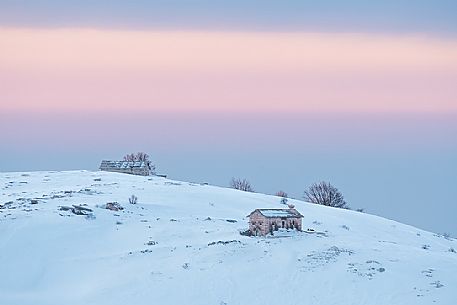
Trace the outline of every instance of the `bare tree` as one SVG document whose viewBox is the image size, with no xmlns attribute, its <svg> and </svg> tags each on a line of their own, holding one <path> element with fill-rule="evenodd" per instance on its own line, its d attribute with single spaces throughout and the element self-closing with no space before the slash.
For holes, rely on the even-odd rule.
<svg viewBox="0 0 457 305">
<path fill-rule="evenodd" d="M 150 157 L 147 153 L 141 152 L 137 152 L 136 154 L 134 153 L 128 154 L 124 156 L 124 161 L 150 161 Z"/>
<path fill-rule="evenodd" d="M 254 191 L 250 183 L 245 179 L 236 178 L 232 178 L 231 182 L 230 183 L 230 187 L 235 189 L 244 191 L 249 192 L 254 192 Z"/>
<path fill-rule="evenodd" d="M 142 152 L 138 152 L 136 155 L 137 162 L 138 161 L 150 161 L 150 156 L 146 153 Z"/>
<path fill-rule="evenodd" d="M 124 161 L 142 161 L 146 163 L 146 164 L 149 168 L 151 174 L 155 174 L 156 167 L 155 166 L 150 160 L 150 156 L 146 153 L 142 152 L 138 152 L 135 154 L 136 153 L 127 154 L 123 157 Z"/>
<path fill-rule="evenodd" d="M 132 154 L 128 154 L 123 157 L 124 161 L 136 161 L 136 156 L 133 152 Z"/>
<path fill-rule="evenodd" d="M 306 191 L 305 189 L 304 196 L 305 200 L 312 203 L 324 205 L 333 207 L 342 208 L 348 209 L 349 208 L 342 194 L 338 189 L 327 182 L 322 181 L 322 182 L 312 184 Z"/>
</svg>

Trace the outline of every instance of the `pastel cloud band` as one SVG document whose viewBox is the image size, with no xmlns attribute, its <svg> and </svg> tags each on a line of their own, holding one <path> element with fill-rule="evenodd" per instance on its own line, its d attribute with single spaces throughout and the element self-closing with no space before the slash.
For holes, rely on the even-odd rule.
<svg viewBox="0 0 457 305">
<path fill-rule="evenodd" d="M 457 41 L 420 36 L 349 34 L 226 32 L 146 31 L 128 31 L 85 29 L 28 29 L 4 28 L 0 31 L 0 81 L 4 84 L 0 94 L 0 107 L 6 109 L 42 108 L 77 109 L 122 109 L 126 107 L 155 110 L 234 110 L 238 109 L 275 111 L 286 108 L 292 111 L 344 111 L 442 111 L 457 110 L 457 90 L 454 85 L 457 79 Z"/>
</svg>

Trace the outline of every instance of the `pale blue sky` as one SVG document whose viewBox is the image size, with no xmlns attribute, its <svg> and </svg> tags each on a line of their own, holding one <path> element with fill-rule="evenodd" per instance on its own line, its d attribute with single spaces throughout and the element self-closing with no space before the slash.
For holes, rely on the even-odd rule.
<svg viewBox="0 0 457 305">
<path fill-rule="evenodd" d="M 210 183 L 227 187 L 232 176 L 247 177 L 257 191 L 273 194 L 280 189 L 297 198 L 301 198 L 305 188 L 314 181 L 327 180 L 340 188 L 352 208 L 363 208 L 369 213 L 373 213 L 439 233 L 447 232 L 456 237 L 457 191 L 457 122 L 455 114 L 407 114 L 401 115 L 357 114 L 321 115 L 305 114 L 288 115 L 282 114 L 248 114 L 226 115 L 215 113 L 200 114 L 146 113 L 141 116 L 127 111 L 123 115 L 105 113 L 103 123 L 99 125 L 101 114 L 20 114 L 0 116 L 1 141 L 0 158 L 0 171 L 57 170 L 80 169 L 97 170 L 101 159 L 120 159 L 125 153 L 141 150 L 150 153 L 160 172 L 178 180 Z M 18 126 L 27 124 L 27 129 Z"/>
</svg>

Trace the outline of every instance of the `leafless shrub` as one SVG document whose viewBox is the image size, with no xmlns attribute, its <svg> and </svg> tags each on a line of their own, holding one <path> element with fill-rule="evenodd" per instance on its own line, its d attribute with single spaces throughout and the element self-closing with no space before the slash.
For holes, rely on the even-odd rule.
<svg viewBox="0 0 457 305">
<path fill-rule="evenodd" d="M 288 197 L 287 193 L 281 190 L 279 191 L 274 195 L 276 196 L 285 198 L 289 198 Z"/>
<path fill-rule="evenodd" d="M 129 203 L 132 204 L 137 204 L 138 199 L 137 196 L 133 195 L 129 198 Z"/>
<path fill-rule="evenodd" d="M 232 178 L 231 182 L 230 183 L 230 187 L 235 189 L 244 191 L 249 192 L 254 192 L 254 191 L 250 183 L 245 179 L 236 178 Z"/>
<path fill-rule="evenodd" d="M 322 205 L 340 208 L 349 208 L 342 194 L 338 189 L 327 182 L 322 181 L 322 182 L 312 184 L 304 193 L 304 199 L 309 202 Z"/>
</svg>

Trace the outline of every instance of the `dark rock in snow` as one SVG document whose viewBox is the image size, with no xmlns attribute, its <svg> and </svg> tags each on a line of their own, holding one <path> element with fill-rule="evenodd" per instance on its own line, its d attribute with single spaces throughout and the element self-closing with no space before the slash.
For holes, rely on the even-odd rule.
<svg viewBox="0 0 457 305">
<path fill-rule="evenodd" d="M 77 210 L 89 212 L 92 212 L 92 209 L 85 207 L 82 205 L 73 205 L 73 208 Z"/>
<path fill-rule="evenodd" d="M 106 202 L 105 209 L 106 209 L 110 210 L 115 211 L 123 210 L 124 209 L 119 203 L 115 202 L 108 202 L 107 204 Z"/>
<path fill-rule="evenodd" d="M 90 209 L 81 205 L 73 205 L 72 207 L 68 206 L 61 206 L 60 205 L 59 210 L 64 211 L 70 211 L 74 214 L 77 215 L 81 215 L 86 216 L 91 215 L 92 209 Z"/>
<path fill-rule="evenodd" d="M 208 246 L 217 245 L 226 245 L 232 243 L 242 243 L 238 240 L 232 240 L 230 241 L 220 241 L 208 243 Z"/>
</svg>

